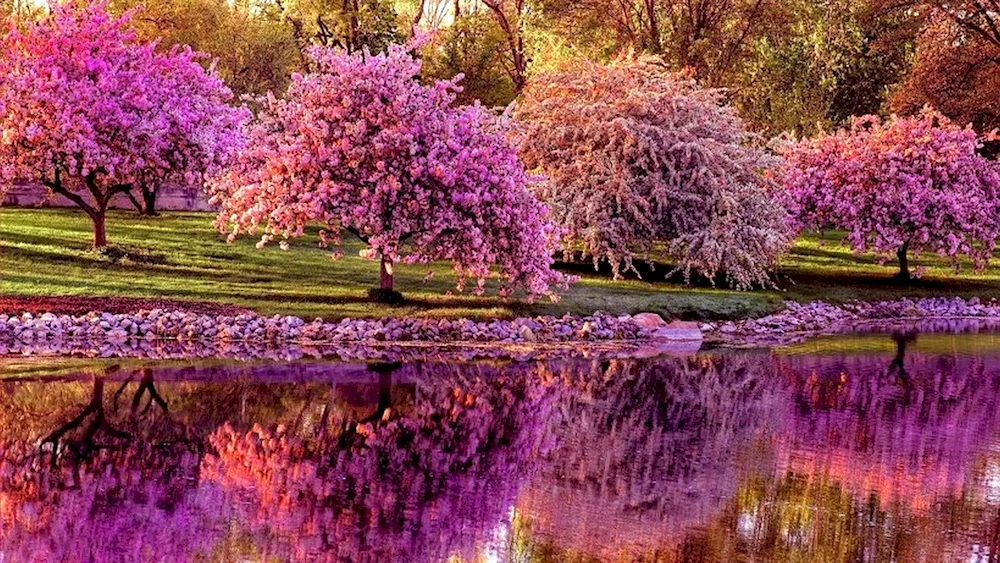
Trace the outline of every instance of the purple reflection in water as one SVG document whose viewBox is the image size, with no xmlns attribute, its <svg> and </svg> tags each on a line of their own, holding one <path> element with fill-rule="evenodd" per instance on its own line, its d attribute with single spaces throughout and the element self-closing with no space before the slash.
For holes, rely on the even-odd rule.
<svg viewBox="0 0 1000 563">
<path fill-rule="evenodd" d="M 996 558 L 1000 527 L 1000 346 L 990 334 L 946 336 L 899 334 L 824 340 L 777 351 L 719 351 L 683 357 L 367 364 L 318 360 L 277 363 L 219 361 L 142 363 L 120 360 L 58 365 L 57 379 L 36 376 L 0 382 L 0 561 L 185 561 L 198 560 L 477 561 L 651 560 L 670 561 L 963 561 Z"/>
</svg>

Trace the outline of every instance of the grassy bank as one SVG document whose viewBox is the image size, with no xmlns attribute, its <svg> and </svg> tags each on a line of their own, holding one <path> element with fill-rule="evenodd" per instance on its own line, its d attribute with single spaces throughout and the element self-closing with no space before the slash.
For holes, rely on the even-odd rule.
<svg viewBox="0 0 1000 563">
<path fill-rule="evenodd" d="M 894 268 L 876 265 L 871 257 L 859 257 L 833 243 L 822 245 L 814 238 L 801 238 L 780 271 L 781 291 L 748 293 L 648 280 L 614 281 L 585 267 L 573 269 L 583 277 L 557 303 L 512 301 L 506 303 L 496 298 L 446 293 L 454 289 L 455 278 L 446 264 L 433 264 L 434 278 L 424 283 L 427 266 L 398 266 L 397 287 L 410 299 L 405 306 L 391 308 L 367 302 L 366 290 L 377 283 L 377 263 L 358 257 L 359 243 L 346 239 L 345 257 L 336 262 L 308 236 L 292 242 L 289 251 L 281 251 L 276 244 L 257 251 L 251 237 L 229 245 L 212 229 L 210 213 L 171 213 L 148 220 L 123 211 L 108 217 L 108 233 L 113 252 L 111 257 L 90 251 L 90 223 L 81 213 L 72 211 L 0 208 L 0 296 L 122 296 L 222 302 L 249 308 L 265 314 L 279 313 L 328 318 L 393 315 L 490 317 L 529 314 L 584 314 L 599 310 L 613 313 L 648 311 L 691 318 L 730 318 L 763 314 L 779 307 L 782 299 L 842 301 L 855 298 L 872 299 L 927 295 L 1000 296 L 1000 268 L 994 267 L 977 276 L 967 269 L 955 277 L 945 263 L 934 259 L 922 282 L 913 287 L 897 287 L 887 281 Z"/>
</svg>

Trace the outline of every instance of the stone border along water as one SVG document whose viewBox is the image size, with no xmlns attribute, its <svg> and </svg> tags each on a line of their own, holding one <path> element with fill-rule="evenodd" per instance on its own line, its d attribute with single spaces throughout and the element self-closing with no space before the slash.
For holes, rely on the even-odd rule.
<svg viewBox="0 0 1000 563">
<path fill-rule="evenodd" d="M 788 301 L 780 312 L 760 318 L 735 322 L 705 323 L 699 327 L 708 341 L 722 346 L 770 346 L 794 343 L 818 336 L 903 331 L 955 333 L 1000 330 L 1000 301 L 994 299 L 984 302 L 975 296 L 971 299 L 940 297 L 914 299 L 908 298 L 889 301 L 852 301 L 838 305 L 818 301 L 806 304 Z"/>
<path fill-rule="evenodd" d="M 465 319 L 344 319 L 338 322 L 324 322 L 321 318 L 309 323 L 295 316 L 264 317 L 254 314 L 231 316 L 176 311 L 150 310 L 132 314 L 90 313 L 79 316 L 46 314 L 0 315 L 0 342 L 38 343 L 55 340 L 105 341 L 119 343 L 134 340 L 156 341 L 161 340 L 237 342 L 257 342 L 278 345 L 289 343 L 398 343 L 419 342 L 433 344 L 474 343 L 495 343 L 512 344 L 629 341 L 647 340 L 652 332 L 642 324 L 643 315 L 616 317 L 599 313 L 586 317 L 543 317 L 508 320 L 473 321 Z"/>
<path fill-rule="evenodd" d="M 462 357 L 534 357 L 564 353 L 572 348 L 591 349 L 635 348 L 642 355 L 660 352 L 686 354 L 699 350 L 703 337 L 717 346 L 761 346 L 785 344 L 823 335 L 907 329 L 928 332 L 950 332 L 974 330 L 1000 330 L 1000 302 L 994 299 L 985 303 L 976 298 L 924 298 L 874 302 L 854 301 L 843 304 L 787 302 L 783 311 L 762 318 L 720 323 L 666 322 L 654 313 L 614 316 L 598 313 L 591 316 L 540 317 L 482 321 L 463 319 L 344 319 L 337 322 L 308 321 L 292 316 L 265 317 L 251 313 L 232 316 L 161 310 L 142 311 L 132 314 L 90 313 L 78 316 L 47 314 L 0 315 L 0 355 L 71 355 L 97 357 L 138 357 L 172 359 L 187 357 L 244 357 L 248 358 L 341 357 L 347 359 L 405 358 L 448 351 Z"/>
</svg>

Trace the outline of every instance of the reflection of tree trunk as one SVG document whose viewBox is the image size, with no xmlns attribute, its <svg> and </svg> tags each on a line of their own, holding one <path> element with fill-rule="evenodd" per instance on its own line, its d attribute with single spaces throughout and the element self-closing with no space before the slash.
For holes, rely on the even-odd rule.
<svg viewBox="0 0 1000 563">
<path fill-rule="evenodd" d="M 336 383 L 332 383 L 330 388 L 329 397 L 326 405 L 324 405 L 319 422 L 316 429 L 316 434 L 321 435 L 325 433 L 328 426 L 331 412 L 335 409 L 336 395 Z"/>
<path fill-rule="evenodd" d="M 895 371 L 901 382 L 904 388 L 904 405 L 909 405 L 912 389 L 912 385 L 905 367 L 905 357 L 907 344 L 916 341 L 918 334 L 911 332 L 894 334 L 893 339 L 896 344 L 896 354 L 889 366 L 887 374 L 891 374 Z"/>
<path fill-rule="evenodd" d="M 140 414 L 145 415 L 154 402 L 161 407 L 164 412 L 170 412 L 166 402 L 158 392 L 155 387 L 152 370 L 149 368 L 143 368 L 139 370 L 141 377 L 139 383 L 139 387 L 134 394 L 131 406 L 131 414 L 133 417 L 137 414 L 138 406 L 141 402 L 143 395 L 148 392 L 150 396 L 149 400 Z M 113 407 L 116 411 L 119 399 L 129 384 L 133 381 L 133 377 L 129 376 L 120 386 L 113 396 Z"/>
<path fill-rule="evenodd" d="M 51 444 L 53 449 L 52 463 L 54 467 L 59 451 L 59 443 L 65 435 L 74 430 L 83 427 L 84 422 L 93 415 L 90 423 L 86 426 L 82 437 L 78 444 L 67 444 L 76 453 L 83 455 L 101 447 L 94 440 L 98 432 L 103 430 L 113 438 L 124 439 L 132 438 L 129 433 L 116 429 L 107 421 L 104 406 L 104 379 L 100 377 L 95 377 L 93 394 L 90 401 L 78 415 L 55 430 L 42 440 L 42 445 Z"/>
<path fill-rule="evenodd" d="M 369 369 L 378 373 L 379 394 L 375 413 L 360 422 L 362 423 L 375 422 L 382 420 L 390 409 L 392 403 L 393 373 L 402 365 L 398 363 L 391 363 L 387 364 L 373 364 Z"/>
<path fill-rule="evenodd" d="M 158 392 L 155 387 L 151 368 L 143 368 L 141 371 L 142 375 L 139 387 L 134 395 L 131 407 L 131 415 L 135 416 L 139 405 L 145 393 L 149 392 L 149 399 L 146 405 L 140 414 L 146 414 L 154 402 L 165 412 L 169 412 L 168 406 L 166 402 Z"/>
<path fill-rule="evenodd" d="M 990 563 L 996 563 L 1000 557 L 1000 508 L 998 508 L 996 515 L 991 524 L 991 529 L 989 543 Z"/>
</svg>

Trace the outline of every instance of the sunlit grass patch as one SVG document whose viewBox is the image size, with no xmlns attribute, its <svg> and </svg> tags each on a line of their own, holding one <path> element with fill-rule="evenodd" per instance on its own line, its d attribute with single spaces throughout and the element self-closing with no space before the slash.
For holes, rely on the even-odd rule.
<svg viewBox="0 0 1000 563">
<path fill-rule="evenodd" d="M 844 301 L 851 299 L 884 299 L 904 296 L 949 295 L 992 297 L 1000 294 L 1000 268 L 993 266 L 976 275 L 967 263 L 956 276 L 949 263 L 934 256 L 922 256 L 915 265 L 928 267 L 923 279 L 911 288 L 888 283 L 896 268 L 891 263 L 879 266 L 871 255 L 859 256 L 838 244 L 839 235 L 830 233 L 822 243 L 816 236 L 802 237 L 782 263 L 778 278 L 780 291 L 737 292 L 698 282 L 693 286 L 662 278 L 671 268 L 661 265 L 639 279 L 612 280 L 605 270 L 596 273 L 588 264 L 571 268 L 581 278 L 556 304 L 543 299 L 530 304 L 522 299 L 504 301 L 497 298 L 495 282 L 483 298 L 454 292 L 456 279 L 448 264 L 438 263 L 427 266 L 398 265 L 396 284 L 409 300 L 399 308 L 370 303 L 365 292 L 377 283 L 378 264 L 358 256 L 361 244 L 345 236 L 343 259 L 333 262 L 328 251 L 318 247 L 315 235 L 294 240 L 286 252 L 273 245 L 257 250 L 254 237 L 241 238 L 230 246 L 213 227 L 211 213 L 168 213 L 156 218 L 141 218 L 130 212 L 115 212 L 108 220 L 109 240 L 118 259 L 92 251 L 89 219 L 73 210 L 1 209 L 0 214 L 0 293 L 7 295 L 46 296 L 58 295 L 151 297 L 228 303 L 271 315 L 277 313 L 326 318 L 400 316 L 493 318 L 532 314 L 586 314 L 599 310 L 616 314 L 655 311 L 669 316 L 695 319 L 730 318 L 761 315 L 779 308 L 783 299 Z M 428 269 L 435 271 L 432 280 L 423 281 Z"/>
</svg>

